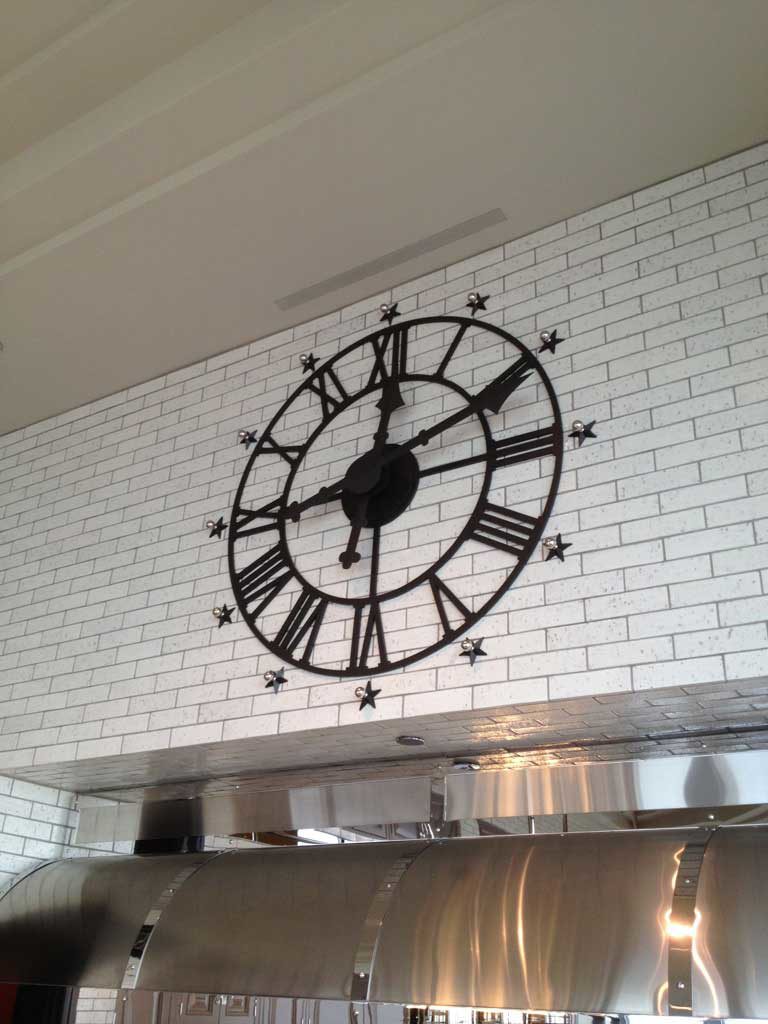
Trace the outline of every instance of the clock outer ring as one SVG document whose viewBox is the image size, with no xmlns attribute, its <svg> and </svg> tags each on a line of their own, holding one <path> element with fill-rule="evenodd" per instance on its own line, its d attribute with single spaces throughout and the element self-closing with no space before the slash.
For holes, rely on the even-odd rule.
<svg viewBox="0 0 768 1024">
<path fill-rule="evenodd" d="M 292 391 L 266 426 L 249 457 L 240 479 L 233 503 L 233 509 L 238 506 L 257 456 L 264 450 L 263 438 L 281 418 L 299 394 L 308 389 L 319 375 L 355 349 L 386 332 L 432 324 L 480 327 L 509 343 L 530 360 L 546 392 L 553 412 L 555 461 L 546 502 L 537 527 L 532 533 L 526 549 L 505 580 L 461 628 L 444 635 L 435 643 L 403 658 L 362 669 L 334 669 L 321 667 L 294 657 L 284 650 L 278 648 L 253 625 L 235 583 L 235 532 L 230 529 L 228 539 L 228 566 L 232 591 L 243 620 L 253 634 L 271 654 L 299 669 L 332 678 L 357 678 L 393 672 L 420 661 L 458 639 L 480 621 L 507 592 L 529 562 L 545 528 L 557 496 L 561 477 L 564 448 L 562 420 L 558 399 L 552 383 L 535 354 L 514 336 L 500 327 L 474 318 L 459 316 L 434 316 L 408 320 L 383 330 L 377 329 L 351 343 L 320 366 Z M 449 550 L 456 549 L 467 539 L 478 519 L 482 505 L 489 491 L 492 475 L 487 464 L 484 481 L 472 514 Z M 369 604 L 367 599 L 335 601 L 331 596 L 330 600 L 351 606 Z M 406 586 L 387 592 L 391 597 L 418 584 L 414 581 Z M 281 546 L 288 546 L 282 521 L 279 528 Z M 481 414 L 484 430 L 488 431 L 486 417 Z M 295 474 L 292 466 L 288 478 L 289 482 Z M 311 590 L 324 594 L 315 587 L 307 584 Z M 314 431 L 305 443 L 314 439 Z M 299 579 L 303 579 L 296 569 L 295 574 Z M 364 388 L 354 398 L 368 389 Z"/>
</svg>

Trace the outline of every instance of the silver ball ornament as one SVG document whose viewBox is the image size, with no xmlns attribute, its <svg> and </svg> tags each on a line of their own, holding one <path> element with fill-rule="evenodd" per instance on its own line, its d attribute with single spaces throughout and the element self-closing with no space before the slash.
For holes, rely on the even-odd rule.
<svg viewBox="0 0 768 1024">
<path fill-rule="evenodd" d="M 585 425 L 583 421 L 577 419 L 573 421 L 572 426 L 572 430 L 575 432 L 581 432 L 585 430 Z"/>
<path fill-rule="evenodd" d="M 469 303 L 473 303 L 477 301 L 479 297 L 478 293 L 474 291 L 468 293 L 467 299 Z"/>
<path fill-rule="evenodd" d="M 386 303 L 382 303 L 379 308 L 380 312 L 385 315 L 389 313 L 390 309 L 390 305 Z"/>
<path fill-rule="evenodd" d="M 464 652 L 468 652 L 472 650 L 474 646 L 473 640 L 469 639 L 464 639 L 461 643 L 461 647 Z"/>
<path fill-rule="evenodd" d="M 241 439 L 246 439 L 244 438 L 248 437 L 249 432 L 246 430 L 240 430 L 238 433 L 238 437 Z"/>
<path fill-rule="evenodd" d="M 212 611 L 212 613 L 215 618 L 219 618 L 221 616 L 222 612 L 221 608 L 217 607 L 215 607 Z"/>
<path fill-rule="evenodd" d="M 544 343 L 550 342 L 551 337 L 551 333 L 545 330 L 540 333 L 540 340 Z"/>
<path fill-rule="evenodd" d="M 277 673 L 273 670 L 269 670 L 264 673 L 264 680 L 268 683 L 274 682 L 277 677 Z"/>
<path fill-rule="evenodd" d="M 557 547 L 557 541 L 555 537 L 546 537 L 543 541 L 543 546 L 548 549 L 553 549 Z"/>
<path fill-rule="evenodd" d="M 207 529 L 213 529 L 216 525 L 214 521 L 210 519 L 208 520 L 207 520 L 205 525 Z"/>
</svg>

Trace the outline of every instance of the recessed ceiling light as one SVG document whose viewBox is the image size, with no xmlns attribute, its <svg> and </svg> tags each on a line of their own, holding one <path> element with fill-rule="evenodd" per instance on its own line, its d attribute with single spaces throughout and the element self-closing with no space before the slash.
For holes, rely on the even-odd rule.
<svg viewBox="0 0 768 1024">
<path fill-rule="evenodd" d="M 453 767 L 459 770 L 466 771 L 476 771 L 480 769 L 480 766 L 478 762 L 469 760 L 458 760 L 453 762 Z"/>
<path fill-rule="evenodd" d="M 425 745 L 425 741 L 423 737 L 414 735 L 401 735 L 396 738 L 397 743 L 404 746 L 421 746 Z"/>
</svg>

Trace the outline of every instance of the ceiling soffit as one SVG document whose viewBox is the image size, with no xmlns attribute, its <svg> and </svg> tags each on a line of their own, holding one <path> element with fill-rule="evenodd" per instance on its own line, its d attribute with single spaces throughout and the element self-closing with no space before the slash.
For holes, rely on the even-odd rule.
<svg viewBox="0 0 768 1024">
<path fill-rule="evenodd" d="M 0 165 L 0 332 L 4 345 L 0 378 L 0 431 L 32 422 L 310 318 L 675 173 L 760 141 L 764 133 L 768 72 L 760 44 L 768 31 L 768 9 L 762 0 L 747 0 L 724 11 L 720 0 L 605 4 L 600 0 L 425 0 L 382 5 L 373 0 L 225 0 L 213 6 L 205 0 L 64 0 L 55 14 L 26 15 L 23 0 L 11 0 L 19 17 L 20 39 L 0 46 L 0 117 L 9 125 Z M 508 221 L 411 257 L 408 247 L 497 208 Z M 275 301 L 338 275 L 349 283 L 285 311 Z M 403 262 L 376 270 L 377 259 L 402 249 Z M 362 277 L 355 269 L 366 263 L 375 269 Z"/>
</svg>

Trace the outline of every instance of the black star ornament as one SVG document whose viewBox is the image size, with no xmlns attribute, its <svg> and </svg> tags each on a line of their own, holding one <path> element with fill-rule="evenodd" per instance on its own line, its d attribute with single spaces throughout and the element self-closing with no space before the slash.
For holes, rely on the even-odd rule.
<svg viewBox="0 0 768 1024">
<path fill-rule="evenodd" d="M 482 656 L 486 656 L 486 652 L 482 649 L 483 637 L 478 639 L 467 639 L 462 642 L 462 647 L 461 656 L 466 656 L 469 660 L 470 667 L 473 667 L 478 657 Z"/>
<path fill-rule="evenodd" d="M 546 560 L 547 562 L 556 556 L 562 563 L 565 559 L 564 551 L 573 544 L 563 542 L 560 532 L 555 537 L 555 544 L 548 549 Z"/>
<path fill-rule="evenodd" d="M 392 323 L 394 318 L 401 315 L 398 311 L 398 303 L 396 302 L 390 304 L 382 303 L 379 308 L 382 315 L 379 322 L 387 322 L 390 326 Z"/>
<path fill-rule="evenodd" d="M 205 525 L 210 529 L 209 538 L 221 538 L 225 529 L 226 529 L 228 524 L 224 522 L 223 517 L 219 517 L 219 519 L 214 522 L 210 519 Z"/>
<path fill-rule="evenodd" d="M 538 351 L 540 353 L 547 351 L 555 354 L 556 346 L 560 344 L 566 339 L 559 338 L 557 329 L 550 332 L 546 331 L 541 331 L 540 338 L 542 344 Z"/>
<path fill-rule="evenodd" d="M 300 356 L 300 360 L 302 367 L 302 373 L 310 372 L 314 371 L 316 363 L 314 354 L 311 353 Z"/>
<path fill-rule="evenodd" d="M 233 609 L 231 609 L 225 604 L 223 604 L 217 617 L 218 619 L 218 628 L 221 628 L 225 624 L 232 624 L 232 619 L 231 617 Z"/>
<path fill-rule="evenodd" d="M 265 688 L 273 688 L 273 693 L 278 693 L 280 687 L 286 683 L 287 679 L 284 673 L 284 666 L 279 669 L 266 672 L 264 677 L 266 681 Z"/>
<path fill-rule="evenodd" d="M 596 421 L 592 421 L 588 423 L 584 423 L 578 420 L 573 423 L 573 428 L 568 437 L 577 439 L 579 448 L 582 446 L 586 438 L 593 438 L 597 437 L 593 431 Z"/>
<path fill-rule="evenodd" d="M 239 439 L 239 443 L 245 445 L 247 450 L 251 444 L 256 442 L 258 436 L 256 431 L 242 430 L 238 434 Z"/>
<path fill-rule="evenodd" d="M 364 690 L 361 695 L 359 710 L 362 711 L 367 706 L 374 708 L 376 707 L 375 698 L 381 693 L 381 689 L 373 690 L 371 680 L 368 680 Z"/>
<path fill-rule="evenodd" d="M 489 297 L 489 294 L 482 295 L 478 292 L 469 292 L 466 308 L 471 309 L 471 315 L 474 317 L 477 312 L 486 310 L 486 302 Z"/>
</svg>

